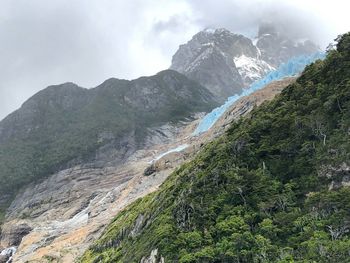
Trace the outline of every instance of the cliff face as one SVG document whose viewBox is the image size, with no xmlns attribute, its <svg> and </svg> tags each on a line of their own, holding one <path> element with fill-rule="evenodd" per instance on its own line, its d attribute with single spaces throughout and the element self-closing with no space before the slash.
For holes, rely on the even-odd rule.
<svg viewBox="0 0 350 263">
<path fill-rule="evenodd" d="M 249 39 L 242 36 L 235 35 L 223 29 L 213 31 L 203 31 L 197 34 L 186 44 L 181 46 L 173 57 L 172 64 L 170 68 L 176 70 L 205 85 L 217 96 L 222 100 L 236 92 L 240 91 L 243 87 L 243 81 L 234 63 L 233 58 L 234 55 L 240 55 L 245 50 L 253 56 L 258 55 L 252 44 L 249 45 Z"/>
<path fill-rule="evenodd" d="M 256 39 L 252 40 L 241 35 L 234 34 L 225 29 L 205 30 L 195 35 L 188 43 L 181 45 L 173 57 L 172 64 L 170 68 L 176 70 L 197 81 L 206 87 L 223 102 L 228 97 L 236 93 L 239 93 L 253 82 L 261 78 L 266 74 L 291 58 L 300 55 L 307 55 L 319 50 L 311 41 L 301 41 L 290 39 L 286 36 L 282 34 L 273 26 L 262 25 L 259 29 L 258 35 Z"/>
<path fill-rule="evenodd" d="M 66 83 L 61 85 L 51 86 L 35 95 L 23 104 L 21 108 L 10 115 L 0 122 L 0 192 L 0 224 L 3 219 L 6 210 L 17 193 L 27 185 L 36 183 L 60 171 L 80 165 L 93 168 L 114 167 L 122 164 L 139 149 L 161 142 L 175 132 L 169 129 L 174 125 L 192 119 L 196 113 L 208 111 L 217 105 L 211 93 L 205 88 L 177 72 L 167 70 L 150 77 L 144 77 L 131 81 L 112 79 L 106 81 L 95 89 L 84 89 L 72 83 Z M 161 126 L 171 123 L 166 129 Z"/>
</svg>

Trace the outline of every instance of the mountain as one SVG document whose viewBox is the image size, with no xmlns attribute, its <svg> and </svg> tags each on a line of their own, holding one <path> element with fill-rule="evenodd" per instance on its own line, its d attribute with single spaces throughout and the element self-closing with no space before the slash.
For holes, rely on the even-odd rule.
<svg viewBox="0 0 350 263">
<path fill-rule="evenodd" d="M 272 25 L 264 24 L 260 26 L 257 38 L 252 40 L 242 35 L 234 34 L 225 29 L 207 29 L 196 34 L 188 43 L 181 45 L 175 54 L 172 59 L 172 64 L 170 68 L 184 74 L 190 78 L 197 81 L 208 88 L 221 102 L 225 102 L 226 98 L 240 92 L 246 87 L 266 74 L 291 58 L 300 55 L 312 54 L 320 50 L 310 41 L 306 41 L 302 42 L 290 39 L 282 34 Z"/>
<path fill-rule="evenodd" d="M 294 58 L 252 85 L 241 94 L 233 96 L 223 105 L 214 109 L 203 117 L 172 124 L 170 123 L 148 130 L 147 143 L 133 153 L 120 164 L 107 163 L 103 166 L 97 166 L 96 162 L 79 164 L 52 174 L 48 178 L 26 186 L 16 196 L 6 213 L 6 220 L 3 226 L 0 244 L 10 253 L 16 252 L 13 258 L 14 262 L 45 262 L 45 258 L 49 257 L 51 261 L 71 262 L 85 251 L 92 242 L 98 238 L 105 227 L 118 212 L 134 201 L 156 190 L 172 171 L 184 162 L 191 160 L 204 145 L 223 133 L 232 122 L 247 114 L 257 105 L 272 98 L 282 90 L 288 83 L 293 82 L 293 78 L 285 78 L 298 74 L 310 63 L 324 57 L 321 53 L 310 56 Z M 106 156 L 114 156 L 113 152 Z"/>
<path fill-rule="evenodd" d="M 277 83 L 271 81 L 298 74 L 310 61 L 315 61 L 319 54 L 294 58 L 277 70 L 266 74 L 273 67 L 250 52 L 260 52 L 250 39 L 223 30 L 205 30 L 204 34 L 223 34 L 225 41 L 215 41 L 220 48 L 215 47 L 219 69 L 222 65 L 222 50 L 227 50 L 231 57 L 235 68 L 243 82 L 243 92 L 232 97 L 223 105 L 203 117 L 203 113 L 212 110 L 224 98 L 216 96 L 201 84 L 173 70 L 167 70 L 150 77 L 143 77 L 133 81 L 110 79 L 93 89 L 84 89 L 72 83 L 51 86 L 35 95 L 0 123 L 0 181 L 0 217 L 4 217 L 0 238 L 0 262 L 7 262 L 12 255 L 12 262 L 74 262 L 103 232 L 105 228 L 120 211 L 136 200 L 156 191 L 168 176 L 182 164 L 193 159 L 205 145 L 224 133 L 229 126 L 264 101 L 272 98 L 294 79 L 285 79 Z M 208 83 L 212 82 L 212 70 L 209 59 L 207 66 L 200 68 L 197 75 L 208 74 Z M 209 117 L 210 125 L 205 131 L 197 134 L 197 129 Z M 226 41 L 226 34 L 228 39 L 238 37 L 236 46 L 229 48 L 225 46 L 235 40 Z M 260 80 L 247 88 L 248 83 L 256 79 Z M 227 83 L 236 83 L 232 77 Z"/>
<path fill-rule="evenodd" d="M 87 249 L 92 242 L 98 238 L 105 227 L 115 216 L 119 211 L 132 202 L 156 190 L 168 176 L 175 169 L 181 164 L 192 159 L 203 146 L 224 132 L 231 122 L 249 113 L 253 108 L 266 100 L 270 100 L 284 88 L 289 83 L 293 82 L 293 78 L 288 78 L 280 81 L 274 82 L 249 96 L 242 97 L 224 113 L 209 131 L 198 136 L 193 136 L 193 131 L 197 127 L 199 119 L 188 121 L 173 125 L 167 124 L 151 131 L 147 139 L 149 146 L 140 149 L 133 154 L 121 165 L 102 167 L 96 167 L 89 165 L 78 165 L 58 172 L 45 179 L 30 185 L 21 190 L 7 211 L 6 221 L 3 226 L 0 246 L 9 247 L 6 251 L 10 252 L 17 248 L 14 258 L 14 262 L 45 262 L 45 258 L 53 261 L 72 262 Z"/>
<path fill-rule="evenodd" d="M 32 184 L 61 170 L 80 164 L 87 164 L 97 167 L 103 167 L 121 164 L 138 149 L 148 144 L 147 138 L 152 133 L 152 129 L 156 129 L 167 123 L 177 123 L 193 117 L 195 113 L 208 111 L 217 105 L 211 93 L 205 88 L 181 74 L 171 70 L 167 70 L 150 77 L 144 77 L 131 81 L 115 79 L 109 79 L 94 89 L 84 89 L 72 83 L 66 83 L 61 85 L 51 86 L 41 91 L 24 103 L 22 107 L 0 122 L 0 216 L 13 198 L 22 187 Z"/>
<path fill-rule="evenodd" d="M 126 209 L 119 213 L 101 237 L 81 258 L 81 262 L 258 262 L 348 262 L 350 242 L 350 183 L 350 155 L 350 32 L 339 39 L 336 50 L 330 50 L 325 61 L 318 61 L 307 67 L 295 83 L 288 86 L 273 100 L 253 110 L 249 116 L 231 124 L 229 129 L 223 136 L 204 147 L 195 159 L 179 167 L 163 184 L 159 190 L 135 202 Z"/>
</svg>

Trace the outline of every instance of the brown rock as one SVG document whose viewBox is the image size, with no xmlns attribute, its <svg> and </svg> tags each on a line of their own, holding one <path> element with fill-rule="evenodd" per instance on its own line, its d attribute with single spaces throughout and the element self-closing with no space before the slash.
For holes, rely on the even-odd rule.
<svg viewBox="0 0 350 263">
<path fill-rule="evenodd" d="M 18 246 L 21 242 L 22 238 L 28 234 L 29 234 L 32 229 L 31 227 L 26 224 L 20 224 L 18 225 L 11 225 L 10 227 L 4 228 L 2 234 L 2 238 L 1 243 L 6 245 L 7 246 Z"/>
</svg>

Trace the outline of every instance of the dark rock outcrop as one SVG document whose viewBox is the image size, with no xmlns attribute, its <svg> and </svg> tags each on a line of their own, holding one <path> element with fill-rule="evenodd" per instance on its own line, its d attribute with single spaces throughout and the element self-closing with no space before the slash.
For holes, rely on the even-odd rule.
<svg viewBox="0 0 350 263">
<path fill-rule="evenodd" d="M 1 243 L 4 244 L 9 247 L 14 246 L 18 246 L 21 242 L 22 238 L 28 234 L 32 231 L 32 228 L 26 224 L 20 224 L 18 225 L 12 225 L 11 227 L 3 229 L 1 237 L 2 235 Z"/>
</svg>

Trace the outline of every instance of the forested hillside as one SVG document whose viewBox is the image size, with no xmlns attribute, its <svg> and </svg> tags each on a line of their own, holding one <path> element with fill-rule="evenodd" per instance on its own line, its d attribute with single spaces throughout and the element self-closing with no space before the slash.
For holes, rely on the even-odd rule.
<svg viewBox="0 0 350 263">
<path fill-rule="evenodd" d="M 0 122 L 0 227 L 3 213 L 18 190 L 27 185 L 35 182 L 67 167 L 77 164 L 94 162 L 97 167 L 99 163 L 95 161 L 97 150 L 108 145 L 117 152 L 116 156 L 109 156 L 106 161 L 121 162 L 142 145 L 148 134 L 148 129 L 171 122 L 175 123 L 190 117 L 197 112 L 209 111 L 217 105 L 211 93 L 205 88 L 181 74 L 171 70 L 165 70 L 154 76 L 141 78 L 131 81 L 115 79 L 110 79 L 93 89 L 84 89 L 72 83 L 67 83 L 49 87 L 41 91 L 24 103 L 22 107 Z"/>
<path fill-rule="evenodd" d="M 307 67 L 295 83 L 284 89 L 280 96 L 254 110 L 250 116 L 234 123 L 224 136 L 206 146 L 194 160 L 184 165 L 171 175 L 158 191 L 139 200 L 117 215 L 103 235 L 82 257 L 81 262 L 139 262 L 151 255 L 159 262 L 163 259 L 168 262 L 349 262 L 350 252 L 350 49 L 350 32 L 339 39 L 336 50 L 330 50 L 325 61 L 318 61 Z"/>
</svg>

